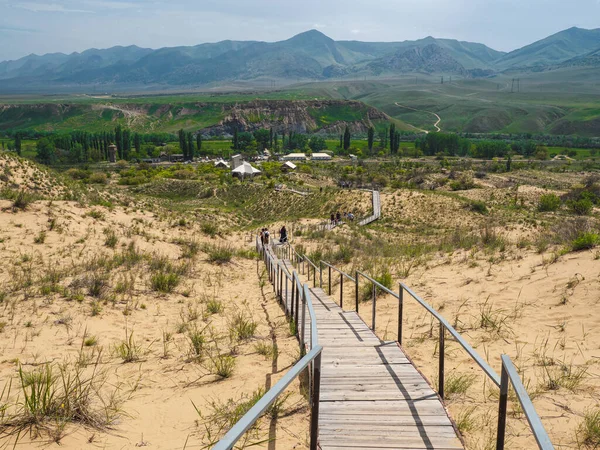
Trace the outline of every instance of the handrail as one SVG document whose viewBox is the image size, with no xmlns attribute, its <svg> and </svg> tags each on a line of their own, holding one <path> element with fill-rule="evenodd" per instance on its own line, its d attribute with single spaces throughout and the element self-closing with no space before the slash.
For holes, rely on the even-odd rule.
<svg viewBox="0 0 600 450">
<path fill-rule="evenodd" d="M 500 387 L 500 394 L 498 424 L 497 450 L 503 450 L 506 424 L 506 417 L 509 383 L 512 384 L 538 445 L 541 450 L 554 450 L 552 443 L 510 358 L 506 355 L 502 355 L 502 376 L 500 377 L 491 367 L 448 321 L 437 311 L 404 283 L 399 282 L 399 293 L 395 292 L 365 273 L 357 271 L 354 278 L 327 262 L 320 260 L 319 264 L 324 265 L 355 282 L 356 294 L 356 312 L 358 312 L 358 304 L 359 280 L 361 276 L 373 283 L 373 323 L 372 328 L 375 332 L 376 298 L 375 286 L 399 300 L 398 341 L 402 345 L 403 296 L 405 291 L 439 321 L 440 327 L 438 352 L 439 356 L 439 379 L 438 394 L 444 399 L 444 387 L 445 331 L 447 330 L 450 334 L 477 364 L 496 386 Z M 308 261 L 316 269 L 316 265 L 305 256 L 302 259 Z M 305 285 L 306 295 L 310 296 L 307 285 Z M 309 308 L 312 316 L 312 303 Z"/>
<path fill-rule="evenodd" d="M 321 354 L 324 347 L 316 346 L 295 365 L 250 409 L 225 435 L 211 450 L 231 450 L 235 444 L 254 424 L 262 415 L 275 401 L 282 392 Z"/>
<path fill-rule="evenodd" d="M 303 308 L 302 321 L 301 349 L 304 354 L 305 307 L 307 307 L 310 315 L 311 324 L 310 351 L 297 363 L 237 422 L 213 448 L 213 450 L 231 450 L 238 440 L 247 432 L 282 393 L 304 370 L 309 369 L 309 391 L 311 407 L 310 436 L 310 450 L 317 450 L 321 368 L 321 355 L 323 347 L 318 344 L 318 332 L 315 313 L 308 284 L 302 285 L 296 271 L 290 272 L 280 259 L 276 257 L 271 247 L 266 247 L 262 244 L 257 235 L 256 244 L 257 250 L 262 254 L 269 273 L 269 279 L 274 285 L 276 296 L 282 299 L 284 290 L 282 281 L 284 275 L 292 284 L 292 295 L 296 300 L 296 329 L 298 324 L 299 298 L 302 294 L 302 304 Z M 284 312 L 288 313 L 286 296 Z M 286 281 L 284 292 L 288 293 Z M 294 292 L 294 279 L 296 291 Z"/>
<path fill-rule="evenodd" d="M 508 355 L 501 355 L 502 365 L 502 370 L 498 421 L 497 450 L 503 450 L 505 438 L 507 407 L 509 384 L 511 383 L 536 440 L 539 448 L 543 450 L 554 450 L 554 447 L 536 411 L 517 371 Z"/>
<path fill-rule="evenodd" d="M 463 348 L 480 367 L 493 382 L 500 388 L 500 378 L 494 370 L 489 365 L 473 348 L 451 324 L 434 309 L 403 283 L 399 285 L 406 291 L 419 303 L 437 319 L 444 326 Z"/>
<path fill-rule="evenodd" d="M 344 276 L 353 282 L 355 282 L 355 278 L 337 268 L 330 263 L 329 263 L 325 261 L 321 260 L 320 263 L 328 267 Z"/>
<path fill-rule="evenodd" d="M 316 318 L 314 308 L 312 304 L 312 300 L 309 288 L 306 283 L 304 286 L 304 294 L 306 299 L 306 303 L 309 311 L 311 323 L 311 339 L 310 337 L 311 345 L 311 350 L 314 346 L 318 346 L 318 336 Z"/>
<path fill-rule="evenodd" d="M 380 289 L 393 296 L 398 297 L 398 294 L 392 291 L 388 288 L 382 284 L 371 277 L 362 272 L 358 271 L 356 271 L 357 274 L 365 278 L 371 282 L 379 287 Z"/>
</svg>

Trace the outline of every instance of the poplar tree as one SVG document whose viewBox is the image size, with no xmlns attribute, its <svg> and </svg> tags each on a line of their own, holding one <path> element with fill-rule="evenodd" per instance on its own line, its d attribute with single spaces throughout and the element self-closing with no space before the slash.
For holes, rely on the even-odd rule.
<svg viewBox="0 0 600 450">
<path fill-rule="evenodd" d="M 389 130 L 389 134 L 390 152 L 393 153 L 394 153 L 395 145 L 396 129 L 395 124 L 391 124 Z"/>
<path fill-rule="evenodd" d="M 196 136 L 196 144 L 198 153 L 202 152 L 201 151 L 202 145 L 202 135 L 199 131 Z"/>
<path fill-rule="evenodd" d="M 351 136 L 350 131 L 348 126 L 346 126 L 343 137 L 343 147 L 346 151 L 350 148 L 351 142 Z"/>
<path fill-rule="evenodd" d="M 368 148 L 370 153 L 372 152 L 373 148 L 375 131 L 374 127 L 370 126 L 368 130 Z"/>
<path fill-rule="evenodd" d="M 191 161 L 193 160 L 194 154 L 194 148 L 193 135 L 190 131 L 187 135 L 187 156 L 186 160 Z"/>
<path fill-rule="evenodd" d="M 14 143 L 15 149 L 18 155 L 21 156 L 21 150 L 22 146 L 21 137 L 21 133 L 16 133 L 15 135 L 15 139 Z"/>
</svg>

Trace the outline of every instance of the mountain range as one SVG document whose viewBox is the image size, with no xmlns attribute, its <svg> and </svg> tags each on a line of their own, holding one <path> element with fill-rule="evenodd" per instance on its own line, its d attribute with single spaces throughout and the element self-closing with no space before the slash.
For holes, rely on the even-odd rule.
<svg viewBox="0 0 600 450">
<path fill-rule="evenodd" d="M 93 49 L 71 54 L 53 53 L 40 56 L 33 54 L 17 60 L 0 62 L 0 90 L 18 90 L 33 86 L 60 87 L 95 85 L 118 86 L 195 86 L 218 82 L 230 82 L 262 79 L 271 80 L 321 80 L 335 78 L 366 76 L 391 76 L 408 73 L 455 74 L 470 78 L 492 76 L 506 71 L 549 70 L 577 66 L 600 67 L 600 29 L 589 30 L 577 28 L 570 28 L 509 53 L 497 51 L 482 44 L 429 37 L 414 41 L 382 42 L 336 41 L 313 29 L 284 41 L 271 43 L 254 41 L 225 41 L 194 46 L 161 48 L 156 50 L 134 46 Z"/>
</svg>

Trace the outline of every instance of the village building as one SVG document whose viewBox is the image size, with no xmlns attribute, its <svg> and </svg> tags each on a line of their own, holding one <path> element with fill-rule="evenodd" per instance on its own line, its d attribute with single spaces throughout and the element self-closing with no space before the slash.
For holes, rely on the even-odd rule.
<svg viewBox="0 0 600 450">
<path fill-rule="evenodd" d="M 305 153 L 291 153 L 283 156 L 282 159 L 284 161 L 306 161 L 307 157 Z"/>
</svg>

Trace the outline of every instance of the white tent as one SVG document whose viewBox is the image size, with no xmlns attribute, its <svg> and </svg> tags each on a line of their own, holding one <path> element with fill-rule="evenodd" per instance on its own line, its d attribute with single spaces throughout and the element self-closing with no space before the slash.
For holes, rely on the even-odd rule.
<svg viewBox="0 0 600 450">
<path fill-rule="evenodd" d="M 294 170 L 298 167 L 296 165 L 289 161 L 286 161 L 281 167 L 282 170 Z"/>
<path fill-rule="evenodd" d="M 215 161 L 214 164 L 215 167 L 224 168 L 230 168 L 229 163 L 228 163 L 222 159 Z"/>
<path fill-rule="evenodd" d="M 232 174 L 235 175 L 239 176 L 243 178 L 247 176 L 251 177 L 257 174 L 261 174 L 261 171 L 255 168 L 247 162 L 244 162 L 243 164 L 233 170 L 232 169 Z"/>
</svg>

